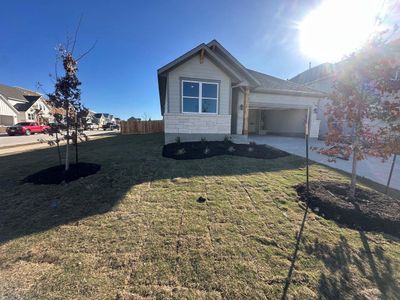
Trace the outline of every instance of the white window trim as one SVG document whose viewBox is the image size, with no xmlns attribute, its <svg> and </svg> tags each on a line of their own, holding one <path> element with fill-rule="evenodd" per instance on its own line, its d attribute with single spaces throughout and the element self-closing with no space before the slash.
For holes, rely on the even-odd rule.
<svg viewBox="0 0 400 300">
<path fill-rule="evenodd" d="M 206 81 L 186 80 L 182 80 L 181 83 L 181 112 L 184 114 L 196 114 L 213 115 L 217 115 L 219 112 L 219 84 L 218 82 Z M 202 112 L 202 99 L 203 101 L 202 92 L 202 85 L 205 84 L 213 84 L 217 85 L 217 96 L 216 98 L 208 97 L 204 97 L 204 99 L 216 100 L 216 112 Z M 184 96 L 183 94 L 183 90 L 184 82 L 193 83 L 198 83 L 199 85 L 199 95 L 198 97 L 190 96 Z M 198 99 L 199 103 L 199 111 L 197 112 L 184 112 L 183 107 L 183 98 L 185 98 Z"/>
</svg>

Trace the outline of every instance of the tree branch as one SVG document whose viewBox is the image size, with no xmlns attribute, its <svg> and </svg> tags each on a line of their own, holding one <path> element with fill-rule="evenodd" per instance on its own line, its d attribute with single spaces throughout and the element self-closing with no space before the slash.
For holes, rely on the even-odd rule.
<svg viewBox="0 0 400 300">
<path fill-rule="evenodd" d="M 78 24 L 77 28 L 76 28 L 74 37 L 73 44 L 71 52 L 73 54 L 75 47 L 77 39 L 78 32 L 79 32 L 83 16 L 83 14 L 81 14 Z"/>
<path fill-rule="evenodd" d="M 92 51 L 95 47 L 97 43 L 97 39 L 94 43 L 89 49 L 76 59 L 76 63 L 77 62 Z"/>
</svg>

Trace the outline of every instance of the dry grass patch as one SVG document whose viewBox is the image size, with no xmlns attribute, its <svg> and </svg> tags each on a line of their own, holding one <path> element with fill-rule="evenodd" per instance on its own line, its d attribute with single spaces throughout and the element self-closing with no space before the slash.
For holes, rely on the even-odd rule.
<svg viewBox="0 0 400 300">
<path fill-rule="evenodd" d="M 62 186 L 37 186 L 18 182 L 26 175 L 58 163 L 55 149 L 40 150 L 0 158 L 0 182 L 2 187 L 0 221 L 0 298 L 35 299 L 280 299 L 290 264 L 296 237 L 304 212 L 293 187 L 304 181 L 304 159 L 292 156 L 271 160 L 263 160 L 226 156 L 220 156 L 203 160 L 177 161 L 161 157 L 162 139 L 160 135 L 130 135 L 89 142 L 81 146 L 81 154 L 84 161 L 102 164 L 101 172 Z M 377 298 L 396 299 L 400 293 L 400 241 L 390 236 L 372 232 L 366 233 L 342 227 L 311 212 L 307 219 L 288 297 L 295 299 L 320 299 Z M 349 180 L 344 174 L 316 164 L 311 167 L 312 180 Z M 195 201 L 201 196 L 207 199 L 203 204 Z M 380 188 L 376 184 L 365 182 L 368 187 Z"/>
</svg>

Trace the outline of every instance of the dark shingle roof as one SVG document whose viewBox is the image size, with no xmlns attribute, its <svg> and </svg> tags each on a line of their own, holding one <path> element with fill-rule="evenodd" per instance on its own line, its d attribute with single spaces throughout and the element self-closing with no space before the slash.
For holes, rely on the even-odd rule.
<svg viewBox="0 0 400 300">
<path fill-rule="evenodd" d="M 19 111 L 21 112 L 25 112 L 26 111 L 41 97 L 39 96 L 24 96 L 27 101 L 27 102 L 22 103 L 18 103 L 14 105 L 14 108 Z"/>
<path fill-rule="evenodd" d="M 256 92 L 258 90 L 262 91 L 263 90 L 273 90 L 280 91 L 285 92 L 283 91 L 302 93 L 317 94 L 321 94 L 321 92 L 307 87 L 303 85 L 299 84 L 286 80 L 281 79 L 273 76 L 262 73 L 250 69 L 246 69 L 262 84 L 256 88 Z"/>
</svg>

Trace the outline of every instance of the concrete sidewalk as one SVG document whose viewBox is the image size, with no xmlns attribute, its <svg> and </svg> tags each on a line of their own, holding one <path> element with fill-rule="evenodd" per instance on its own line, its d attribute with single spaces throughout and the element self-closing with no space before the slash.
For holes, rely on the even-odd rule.
<svg viewBox="0 0 400 300">
<path fill-rule="evenodd" d="M 392 158 L 385 162 L 378 158 L 373 157 L 369 157 L 365 160 L 359 161 L 357 170 L 358 176 L 364 177 L 384 185 L 386 185 L 392 162 Z M 292 154 L 305 157 L 305 142 L 304 138 L 285 137 L 275 136 L 249 136 L 249 141 L 253 141 L 259 144 L 265 144 Z M 351 160 L 347 161 L 346 160 L 338 159 L 334 162 L 328 162 L 329 157 L 310 150 L 309 155 L 310 160 L 338 169 L 351 173 Z M 395 165 L 390 187 L 400 190 L 400 156 Z M 310 147 L 325 147 L 324 141 L 310 139 L 309 143 Z"/>
<path fill-rule="evenodd" d="M 41 139 L 46 140 L 51 140 L 55 139 L 46 134 L 36 134 L 28 136 L 23 135 L 9 136 L 6 134 L 0 134 L 0 148 L 7 148 L 17 146 L 39 144 Z M 97 130 L 93 131 L 86 131 L 84 132 L 87 136 L 92 137 L 107 136 L 111 136 L 119 134 L 119 131 L 110 131 Z"/>
</svg>

